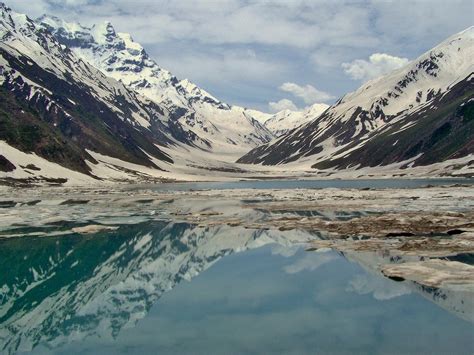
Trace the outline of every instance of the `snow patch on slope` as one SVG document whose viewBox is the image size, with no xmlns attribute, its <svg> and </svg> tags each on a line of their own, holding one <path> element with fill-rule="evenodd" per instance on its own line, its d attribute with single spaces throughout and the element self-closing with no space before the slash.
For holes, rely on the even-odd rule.
<svg viewBox="0 0 474 355">
<path fill-rule="evenodd" d="M 25 153 L 9 145 L 5 141 L 0 141 L 0 154 L 15 165 L 15 169 L 10 172 L 0 172 L 0 178 L 5 179 L 19 179 L 42 178 L 52 179 L 67 178 L 65 185 L 78 185 L 99 183 L 98 181 L 89 176 L 63 167 L 58 164 L 53 163 L 32 153 Z M 34 166 L 34 169 L 28 168 Z"/>
</svg>

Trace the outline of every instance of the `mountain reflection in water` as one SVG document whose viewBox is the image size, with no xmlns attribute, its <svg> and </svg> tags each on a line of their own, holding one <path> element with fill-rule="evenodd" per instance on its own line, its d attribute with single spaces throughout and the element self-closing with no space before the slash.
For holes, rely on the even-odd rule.
<svg viewBox="0 0 474 355">
<path fill-rule="evenodd" d="M 382 277 L 376 270 L 383 256 L 352 253 L 345 258 L 335 252 L 313 253 L 303 251 L 304 243 L 316 237 L 312 233 L 297 231 L 253 230 L 231 226 L 199 227 L 183 223 L 153 221 L 130 225 L 123 225 L 116 231 L 85 236 L 74 234 L 56 237 L 16 238 L 0 241 L 0 348 L 8 353 L 29 351 L 61 353 L 71 351 L 102 352 L 106 349 L 126 348 L 132 353 L 156 350 L 161 346 L 166 353 L 205 353 L 211 351 L 261 352 L 270 350 L 272 334 L 282 336 L 281 344 L 273 343 L 274 351 L 289 351 L 299 341 L 299 349 L 303 352 L 317 345 L 324 351 L 323 335 L 330 341 L 336 335 L 325 326 L 339 326 L 335 320 L 330 320 L 334 315 L 373 334 L 384 319 L 399 323 L 405 318 L 411 321 L 405 327 L 416 329 L 423 323 L 426 328 L 425 337 L 432 335 L 431 331 L 446 334 L 430 344 L 436 352 L 447 348 L 433 346 L 439 341 L 456 339 L 456 345 L 462 351 L 472 349 L 472 324 L 461 319 L 472 319 L 471 295 L 424 288 L 409 282 L 398 283 Z M 192 329 L 208 329 L 208 337 L 214 322 L 229 319 L 223 327 L 230 333 L 206 342 L 201 339 L 197 347 L 192 335 L 183 333 Z M 270 321 L 260 338 L 254 333 L 251 341 L 237 341 L 249 337 L 241 327 L 252 329 L 252 324 L 264 322 L 268 316 L 267 312 L 277 312 L 280 324 Z M 390 342 L 380 345 L 371 344 L 368 336 L 366 344 L 358 340 L 340 351 L 364 351 L 376 346 L 390 346 Z M 224 259 L 215 268 L 203 273 L 224 256 L 251 249 L 255 250 Z M 310 311 L 306 317 L 307 307 L 319 309 L 312 319 Z M 360 311 L 344 315 L 340 312 L 345 308 Z M 178 321 L 184 319 L 189 328 L 179 328 Z M 419 294 L 451 312 L 447 312 L 422 298 Z M 247 323 L 238 312 L 242 312 L 252 320 Z M 184 280 L 189 281 L 200 274 L 194 282 L 178 285 Z M 361 315 L 370 319 L 366 324 L 361 324 Z M 319 339 L 319 345 L 307 341 L 311 338 Z M 392 302 L 393 306 L 384 311 L 385 303 Z M 218 317 L 202 322 L 203 316 Z M 314 328 L 320 335 L 307 332 Z M 196 300 L 205 300 L 206 308 Z M 163 321 L 172 317 L 172 325 Z M 295 317 L 284 318 L 286 312 Z M 149 338 L 143 340 L 143 334 L 150 334 Z M 242 347 L 245 342 L 249 348 Z"/>
</svg>

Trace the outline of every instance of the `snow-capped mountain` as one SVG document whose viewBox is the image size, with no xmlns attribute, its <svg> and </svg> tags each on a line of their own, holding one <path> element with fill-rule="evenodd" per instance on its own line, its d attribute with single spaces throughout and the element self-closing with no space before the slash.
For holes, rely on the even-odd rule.
<svg viewBox="0 0 474 355">
<path fill-rule="evenodd" d="M 474 38 L 474 26 L 445 40 L 439 45 L 405 66 L 389 74 L 366 83 L 356 91 L 343 97 L 320 116 L 309 123 L 270 143 L 257 148 L 237 160 L 243 163 L 282 164 L 297 161 L 318 168 L 346 168 L 352 166 L 375 166 L 410 160 L 412 164 L 425 165 L 474 153 L 472 109 L 473 104 Z"/>
<path fill-rule="evenodd" d="M 315 119 L 321 115 L 330 105 L 316 103 L 299 111 L 288 110 L 290 109 L 283 110 L 273 114 L 261 112 L 256 110 L 248 110 L 251 114 L 256 119 L 261 123 L 277 137 L 279 137 L 298 127 Z"/>
<path fill-rule="evenodd" d="M 273 135 L 253 117 L 250 110 L 224 103 L 186 79 L 180 81 L 168 71 L 162 68 L 150 57 L 142 46 L 133 40 L 130 34 L 124 33 L 117 33 L 109 21 L 89 28 L 76 23 L 68 23 L 52 16 L 42 16 L 36 21 L 53 33 L 60 42 L 68 47 L 78 56 L 102 71 L 106 75 L 121 81 L 130 88 L 163 107 L 167 109 L 168 119 L 179 122 L 184 130 L 193 132 L 201 140 L 195 144 L 203 148 L 217 153 L 230 151 L 238 154 L 273 139 Z"/>
<path fill-rule="evenodd" d="M 298 127 L 315 119 L 321 115 L 329 106 L 325 104 L 314 104 L 305 109 L 301 111 L 294 111 L 287 109 L 279 112 L 267 118 L 264 122 L 264 126 L 268 128 L 276 137 L 279 137 Z"/>
<path fill-rule="evenodd" d="M 53 183 L 90 183 L 94 181 L 155 181 L 164 179 L 199 180 L 239 178 L 263 171 L 260 167 L 247 167 L 233 163 L 241 156 L 237 163 L 279 164 L 297 161 L 300 171 L 309 171 L 309 166 L 321 169 L 387 165 L 396 162 L 405 162 L 400 166 L 425 165 L 453 158 L 465 157 L 474 152 L 473 104 L 473 27 L 452 37 L 400 70 L 365 84 L 357 91 L 347 95 L 330 107 L 315 105 L 302 112 L 281 112 L 273 115 L 225 104 L 187 80 L 179 80 L 152 60 L 142 46 L 133 41 L 130 35 L 116 32 L 110 23 L 89 27 L 64 22 L 57 18 L 44 16 L 36 22 L 0 4 L 0 126 L 0 180 L 5 183 L 49 181 Z M 460 171 L 453 164 L 451 171 Z"/>
<path fill-rule="evenodd" d="M 208 175 L 209 166 L 228 171 L 227 166 L 243 153 L 274 136 L 255 120 L 248 110 L 226 105 L 186 80 L 180 81 L 151 61 L 144 50 L 127 35 L 117 33 L 107 24 L 86 30 L 78 25 L 64 24 L 70 32 L 60 31 L 53 35 L 51 26 L 42 25 L 0 3 L 0 98 L 4 115 L 0 115 L 0 122 L 5 129 L 0 130 L 0 169 L 2 181 L 23 181 L 27 183 L 38 181 L 81 183 L 104 179 L 118 181 L 169 179 L 179 178 L 188 179 L 200 174 Z M 149 79 L 154 90 L 147 90 L 134 81 L 135 74 Z M 70 47 L 75 43 L 79 45 L 73 51 Z"/>
<path fill-rule="evenodd" d="M 78 57 L 48 32 L 25 15 L 16 13 L 0 2 L 0 95 L 2 113 L 1 122 L 5 129 L 0 130 L 0 138 L 8 149 L 2 151 L 2 171 L 23 171 L 26 176 L 37 171 L 38 167 L 29 170 L 7 159 L 17 159 L 16 154 L 5 156 L 11 147 L 16 151 L 34 153 L 38 156 L 58 164 L 57 169 L 64 167 L 90 175 L 92 165 L 98 163 L 90 153 L 95 152 L 141 165 L 159 169 L 157 162 L 172 163 L 172 159 L 158 147 L 174 143 L 178 138 L 185 143 L 192 139 L 176 129 L 174 134 L 169 128 L 163 109 L 128 88 L 122 83 L 109 77 Z"/>
</svg>

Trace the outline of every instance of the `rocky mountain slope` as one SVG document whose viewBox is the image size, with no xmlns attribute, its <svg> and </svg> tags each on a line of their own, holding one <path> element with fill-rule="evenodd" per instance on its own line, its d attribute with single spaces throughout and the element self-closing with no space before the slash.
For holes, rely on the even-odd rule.
<svg viewBox="0 0 474 355">
<path fill-rule="evenodd" d="M 32 20 L 25 15 L 14 12 L 4 4 L 0 4 L 0 100 L 0 169 L 3 179 L 19 181 L 81 182 L 113 178 L 131 180 L 141 177 L 151 180 L 174 177 L 177 161 L 185 171 L 199 157 L 206 156 L 200 164 L 205 167 L 215 160 L 217 166 L 233 161 L 241 154 L 273 137 L 269 131 L 257 122 L 247 110 L 222 103 L 186 80 L 180 82 L 149 59 L 145 51 L 124 34 L 118 35 L 108 25 L 95 27 L 89 38 L 97 56 L 96 61 L 86 55 L 84 48 L 71 50 L 74 41 L 67 42 L 59 33 L 53 34 L 51 28 Z M 132 80 L 136 73 L 150 79 L 155 90 L 147 91 Z M 108 63 L 109 67 L 100 62 L 101 58 Z M 151 93 L 162 93 L 159 98 Z M 81 35 L 77 35 L 80 44 Z"/>
<path fill-rule="evenodd" d="M 53 33 L 58 40 L 72 50 L 77 56 L 101 70 L 104 74 L 122 82 L 130 88 L 165 108 L 168 119 L 178 123 L 187 131 L 193 132 L 195 136 L 200 138 L 194 143 L 199 147 L 220 153 L 224 151 L 243 152 L 272 139 L 273 135 L 254 118 L 249 110 L 236 106 L 231 106 L 217 99 L 207 92 L 186 79 L 180 81 L 168 71 L 162 68 L 150 57 L 142 46 L 133 40 L 130 34 L 124 33 L 117 33 L 109 21 L 89 28 L 76 23 L 68 23 L 52 16 L 43 16 L 36 21 Z"/>
<path fill-rule="evenodd" d="M 320 169 L 327 168 L 345 169 L 357 167 L 386 165 L 394 163 L 405 162 L 405 166 L 425 165 L 455 158 L 464 157 L 474 153 L 474 99 L 473 77 L 474 65 L 474 26 L 451 37 L 404 67 L 387 75 L 368 82 L 356 91 L 343 97 L 320 116 L 277 140 L 257 148 L 240 158 L 237 162 L 270 165 L 296 162 Z"/>
<path fill-rule="evenodd" d="M 91 165 L 96 163 L 91 151 L 145 166 L 160 169 L 156 162 L 172 163 L 172 159 L 159 148 L 177 141 L 188 143 L 194 138 L 179 128 L 172 129 L 166 119 L 163 108 L 141 96 L 118 81 L 106 76 L 88 63 L 79 58 L 47 31 L 26 16 L 12 11 L 0 3 L 0 99 L 2 104 L 0 110 L 0 140 L 22 152 L 30 152 L 66 168 L 91 175 Z M 0 167 L 1 171 L 22 170 L 4 156 Z"/>
</svg>

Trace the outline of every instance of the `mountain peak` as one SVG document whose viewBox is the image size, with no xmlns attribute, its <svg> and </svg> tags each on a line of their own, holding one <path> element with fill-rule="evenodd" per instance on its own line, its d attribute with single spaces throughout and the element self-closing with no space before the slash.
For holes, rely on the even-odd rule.
<svg viewBox="0 0 474 355">
<path fill-rule="evenodd" d="M 93 25 L 92 28 L 96 33 L 101 34 L 105 36 L 112 35 L 116 35 L 116 34 L 115 30 L 111 22 L 106 20 L 101 23 Z"/>
<path fill-rule="evenodd" d="M 189 134 L 197 142 L 198 146 L 207 150 L 212 147 L 212 142 L 223 151 L 230 151 L 237 157 L 236 145 L 243 152 L 253 146 L 266 142 L 273 137 L 270 131 L 254 120 L 250 113 L 240 107 L 227 105 L 187 79 L 181 81 L 168 71 L 162 68 L 153 60 L 139 43 L 135 42 L 130 34 L 116 31 L 109 21 L 88 27 L 55 19 L 42 17 L 38 21 L 51 31 L 57 40 L 68 48 L 84 61 L 99 69 L 105 75 L 120 81 L 129 88 L 164 108 L 170 122 L 179 122 Z"/>
<path fill-rule="evenodd" d="M 57 36 L 70 40 L 81 42 L 82 45 L 89 47 L 94 43 L 101 45 L 116 45 L 118 43 L 122 42 L 110 21 L 103 21 L 102 23 L 96 24 L 91 27 L 85 26 L 77 22 L 67 22 L 55 16 L 45 14 L 36 19 L 36 22 L 47 28 Z M 65 43 L 66 45 L 70 45 L 70 43 Z M 123 47 L 123 43 L 121 43 L 121 47 Z"/>
<path fill-rule="evenodd" d="M 33 21 L 25 14 L 18 13 L 13 10 L 9 7 L 3 3 L 0 3 L 0 18 L 4 18 L 6 22 L 2 23 L 13 28 L 22 27 L 27 24 L 30 28 L 34 27 Z"/>
<path fill-rule="evenodd" d="M 134 41 L 132 37 L 129 33 L 120 32 L 116 34 L 118 35 L 118 37 L 122 39 L 124 43 L 126 48 L 134 54 L 144 53 L 144 48 L 138 43 Z"/>
<path fill-rule="evenodd" d="M 91 33 L 97 43 L 102 44 L 114 42 L 117 38 L 117 34 L 114 28 L 111 23 L 112 22 L 106 21 L 103 22 L 97 25 L 93 25 L 91 29 Z"/>
<path fill-rule="evenodd" d="M 46 28 L 54 34 L 57 32 L 69 40 L 79 39 L 84 42 L 92 41 L 91 35 L 87 35 L 91 28 L 84 26 L 79 23 L 67 22 L 57 17 L 52 15 L 44 14 L 35 20 L 35 22 Z"/>
<path fill-rule="evenodd" d="M 0 2 L 0 10 L 5 11 L 11 11 L 11 7 L 10 9 L 4 2 Z"/>
</svg>

